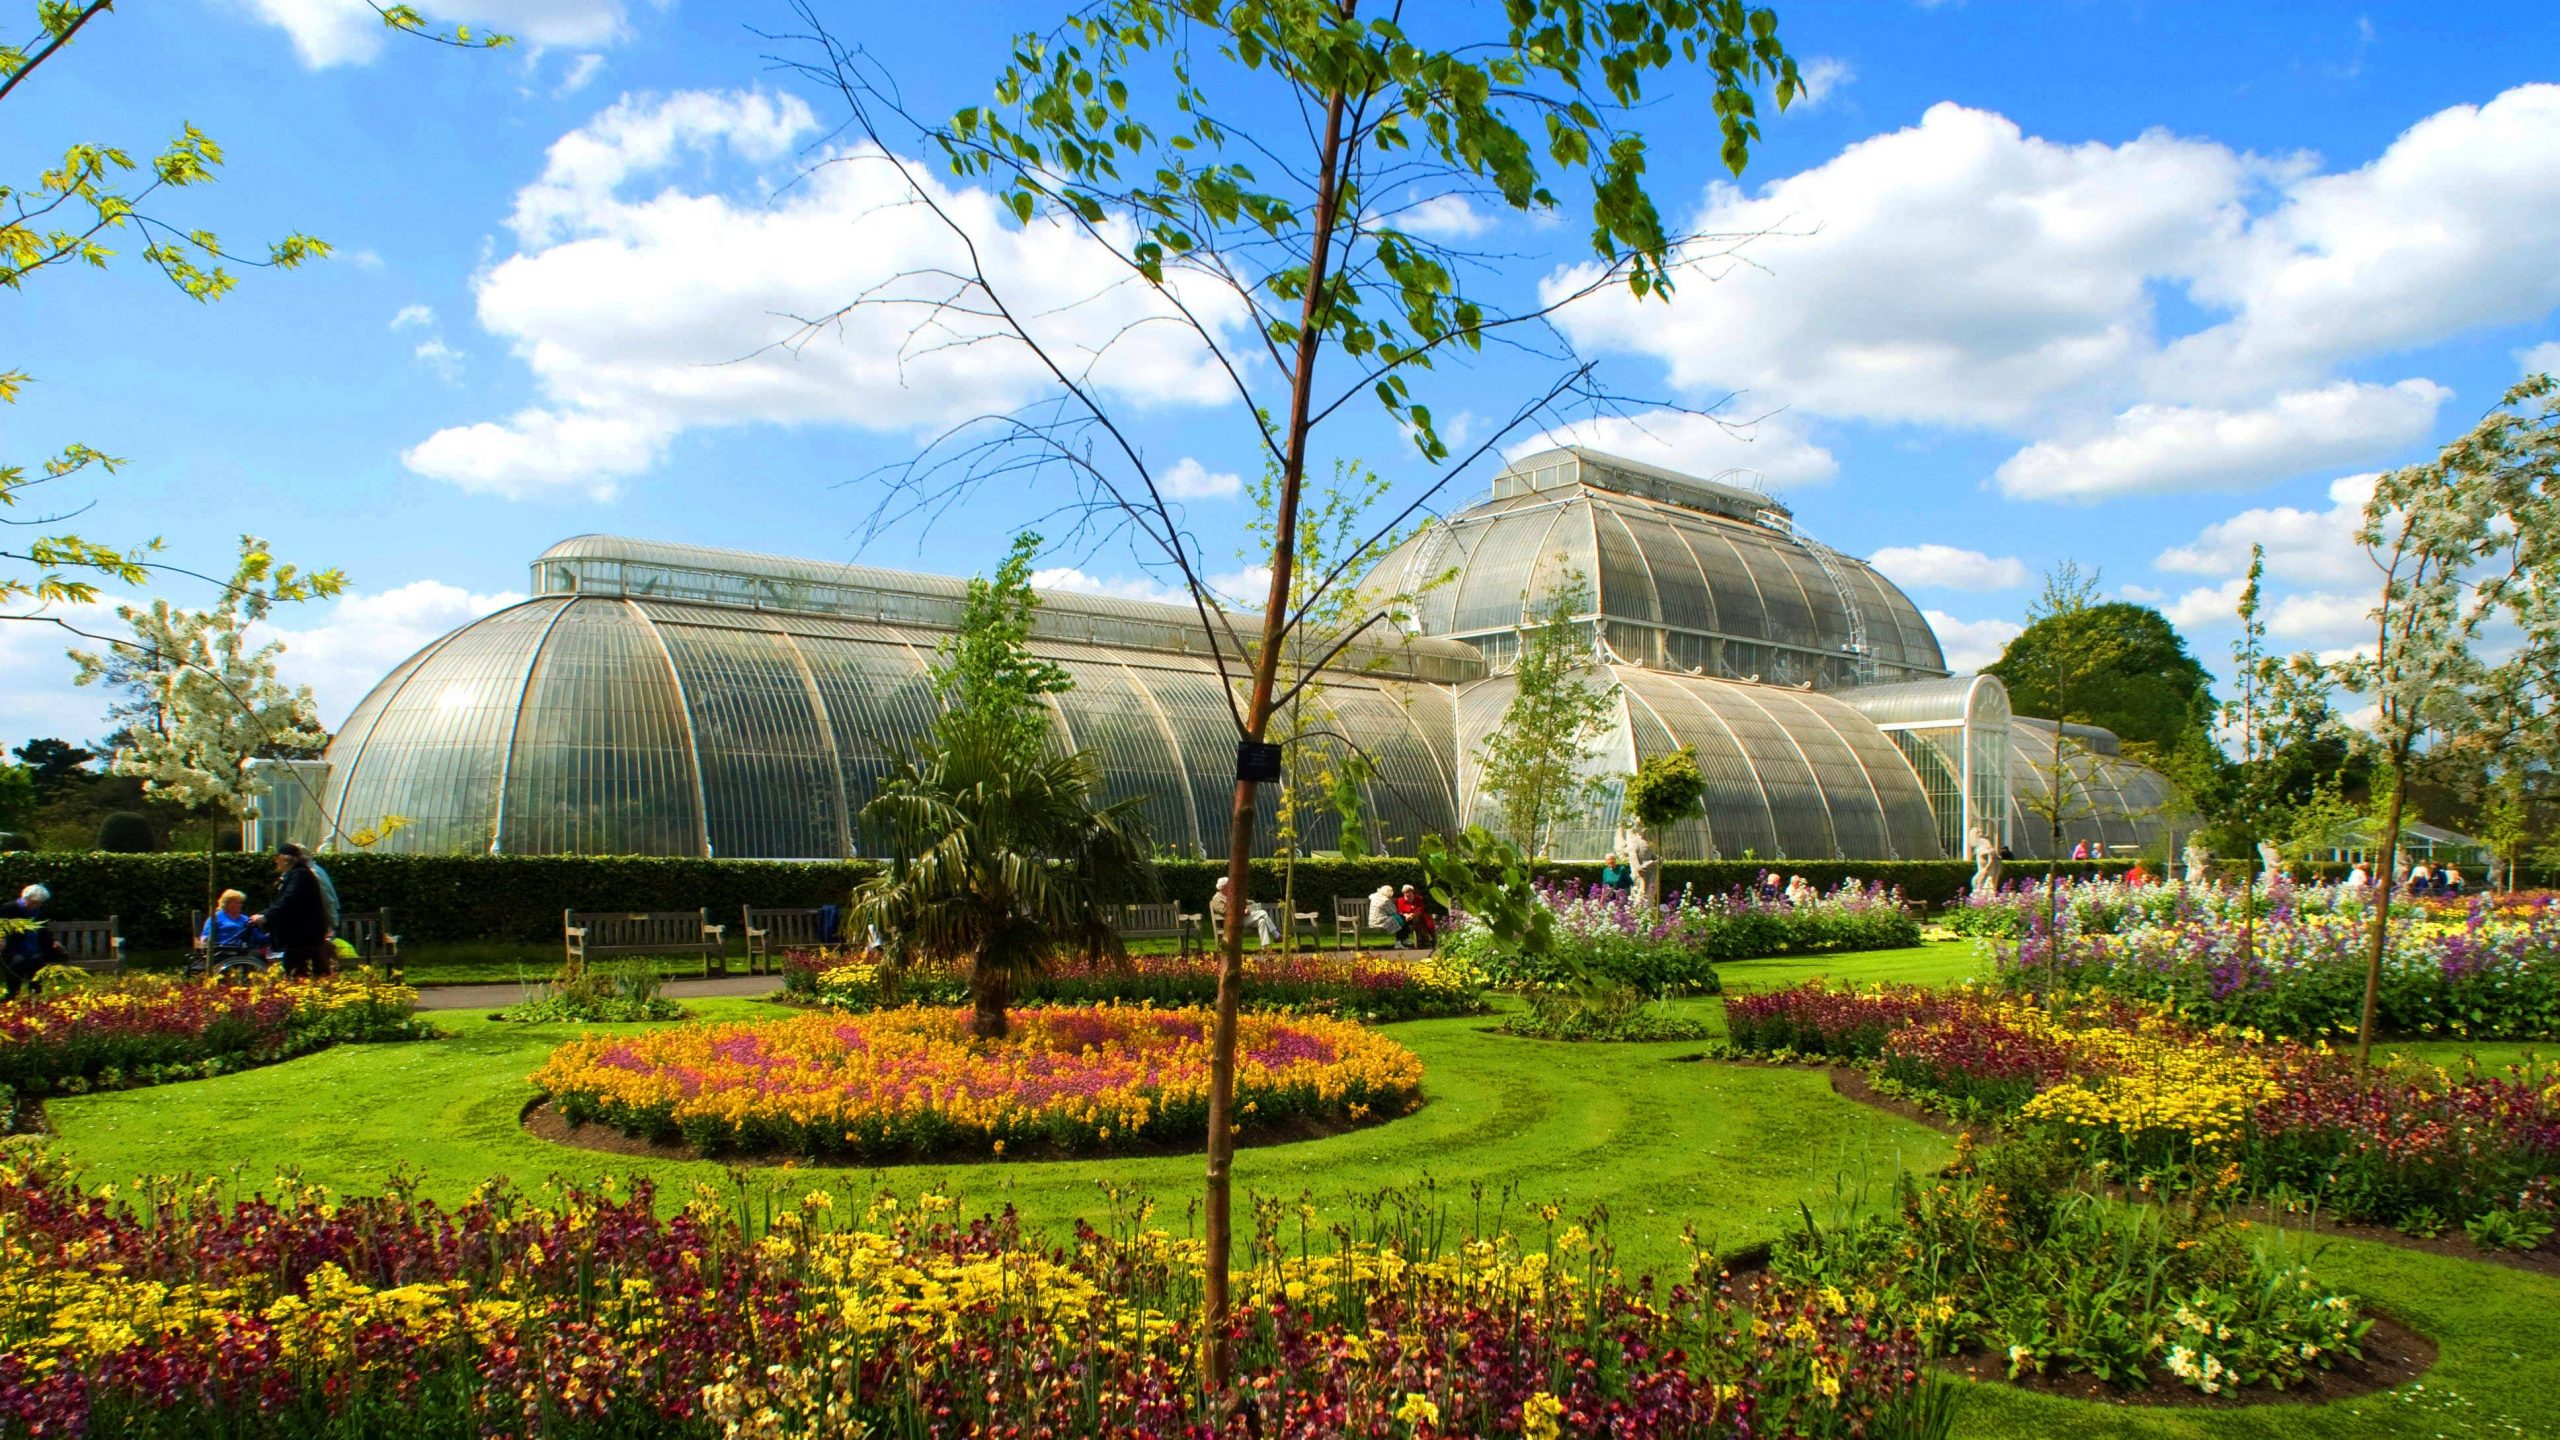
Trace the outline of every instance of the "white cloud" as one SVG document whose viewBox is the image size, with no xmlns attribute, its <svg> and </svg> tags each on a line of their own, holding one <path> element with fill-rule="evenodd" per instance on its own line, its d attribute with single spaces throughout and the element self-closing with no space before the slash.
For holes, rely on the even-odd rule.
<svg viewBox="0 0 2560 1440">
<path fill-rule="evenodd" d="M 1243 487 L 1241 477 L 1234 473 L 1209 471 L 1198 459 L 1186 456 L 1156 477 L 1161 494 L 1171 499 L 1208 498 L 1229 498 L 1238 495 Z"/>
<path fill-rule="evenodd" d="M 2245 576 L 2215 586 L 2192 589 L 2159 607 L 2164 616 L 2180 630 L 2196 630 L 2224 626 L 2236 626 L 2236 608 L 2245 584 Z"/>
<path fill-rule="evenodd" d="M 2266 406 L 2237 410 L 2144 403 L 2117 414 L 2106 431 L 2075 441 L 2045 441 L 2022 449 L 1998 468 L 1999 489 L 2012 497 L 2090 502 L 2130 495 L 2252 488 L 2303 470 L 2373 460 L 2424 438 L 2449 390 L 2423 379 L 2387 386 L 2341 381 L 2317 390 L 2282 394 Z"/>
<path fill-rule="evenodd" d="M 1576 340 L 1659 356 L 1676 384 L 1702 394 L 1741 390 L 1829 415 L 1968 425 L 2020 426 L 2061 397 L 2105 384 L 2152 350 L 2148 277 L 2189 269 L 2211 241 L 2237 227 L 2247 162 L 2222 146 L 2154 131 L 2120 145 L 2066 145 L 2027 136 L 2001 115 L 1941 102 L 1912 127 L 1861 140 L 1825 164 L 1777 181 L 1750 195 L 1719 182 L 1690 224 L 1704 235 L 1761 235 L 1746 249 L 1755 267 L 1717 259 L 1722 244 L 1697 251 L 1671 304 L 1635 300 L 1618 287 L 1571 307 L 1563 320 Z M 1551 299 L 1583 278 L 1576 269 L 1547 282 Z"/>
<path fill-rule="evenodd" d="M 453 349 L 440 338 L 431 338 L 414 346 L 413 357 L 433 369 L 440 378 L 449 384 L 458 383 L 466 356 L 464 352 Z"/>
<path fill-rule="evenodd" d="M 395 331 L 413 326 L 422 327 L 433 326 L 436 312 L 430 306 L 423 304 L 410 304 L 401 308 L 391 320 L 389 328 Z"/>
<path fill-rule="evenodd" d="M 466 622 L 527 597 L 509 592 L 480 594 L 437 580 L 418 580 L 383 592 L 346 594 L 324 614 L 300 625 L 309 607 L 289 607 L 275 616 L 286 623 L 261 626 L 261 637 L 282 640 L 287 648 L 277 667 L 285 683 L 313 687 L 323 723 L 335 730 L 365 694 L 410 654 Z"/>
<path fill-rule="evenodd" d="M 2261 156 L 2157 129 L 2121 143 L 2064 143 L 2027 134 L 2004 116 L 1942 102 L 1911 126 L 1856 142 L 1826 162 L 1751 190 L 1711 185 L 1687 226 L 1709 237 L 1689 250 L 1672 304 L 1640 303 L 1616 288 L 1571 306 L 1562 322 L 1579 343 L 1656 357 L 1685 394 L 1716 398 L 1738 391 L 1797 414 L 1991 430 L 2034 442 L 2012 463 L 2010 493 L 2073 498 L 2247 485 L 2316 466 L 2372 461 L 2376 449 L 2425 430 L 2436 402 L 2416 383 L 2341 392 L 2341 366 L 2498 326 L 2536 323 L 2560 300 L 2560 85 L 2534 84 L 2423 117 L 2364 166 L 2324 172 L 2316 155 Z M 2323 403 L 2360 392 L 2380 401 L 2311 436 L 2297 433 Z M 1545 294 L 1557 299 L 1592 273 L 1575 267 L 1549 277 Z"/>
<path fill-rule="evenodd" d="M 1794 107 L 1809 111 L 1822 108 L 1842 90 L 1856 79 L 1856 70 L 1851 63 L 1840 57 L 1814 57 L 1800 68 L 1804 89 Z"/>
<path fill-rule="evenodd" d="M 35 737 L 58 737 L 78 743 L 102 737 L 109 730 L 104 711 L 112 696 L 99 688 L 74 685 L 74 668 L 65 652 L 75 647 L 96 652 L 101 645 L 50 623 L 20 621 L 0 624 L 0 670 L 13 677 L 13 683 L 0 689 L 0 746 L 15 746 Z M 112 636 L 127 633 L 111 603 L 49 606 L 43 612 L 92 635 Z"/>
<path fill-rule="evenodd" d="M 453 483 L 466 490 L 517 499 L 585 496 L 604 501 L 618 494 L 620 481 L 652 466 L 670 435 L 645 420 L 528 408 L 503 421 L 443 429 L 403 453 L 403 463 L 414 472 Z"/>
<path fill-rule="evenodd" d="M 2170 572 L 2225 577 L 2245 575 L 2253 544 L 2263 546 L 2268 577 L 2310 585 L 2349 584 L 2374 578 L 2372 563 L 2353 539 L 2377 477 L 2368 473 L 2339 478 L 2328 487 L 2332 505 L 2324 511 L 2281 506 L 2248 510 L 2206 527 L 2194 541 L 2165 550 L 2153 561 L 2157 569 Z"/>
<path fill-rule="evenodd" d="M 1445 240 L 1472 238 L 1491 227 L 1492 219 L 1476 208 L 1465 195 L 1451 193 L 1438 195 L 1407 206 L 1386 219 L 1396 228 L 1407 233 Z"/>
<path fill-rule="evenodd" d="M 2366 594 L 2311 591 L 2282 596 L 2267 608 L 2265 619 L 2271 637 L 2297 645 L 2352 648 L 2361 643 L 2369 643 L 2374 625 L 2372 617 L 2375 596 Z"/>
<path fill-rule="evenodd" d="M 1622 416 L 1591 417 L 1554 427 L 1504 448 L 1511 459 L 1563 445 L 1581 445 L 1706 478 L 1758 478 L 1774 491 L 1825 483 L 1838 473 L 1838 463 L 1831 453 L 1805 436 L 1796 418 L 1782 413 L 1747 422 L 1727 422 L 1687 411 L 1657 410 Z"/>
<path fill-rule="evenodd" d="M 2232 319 L 2171 345 L 2155 383 L 2186 394 L 2212 395 L 2299 383 L 2344 360 L 2435 342 L 2480 326 L 2536 320 L 2560 304 L 2560 255 L 2549 238 L 2560 230 L 2560 84 L 2514 87 L 2481 106 L 2452 106 L 2419 120 L 2365 167 L 2330 175 L 2300 173 L 2287 178 L 2280 203 L 2205 252 L 2189 293 L 2206 308 L 2232 311 Z"/>
<path fill-rule="evenodd" d="M 1149 577 L 1098 576 L 1074 567 L 1055 567 L 1035 570 L 1030 578 L 1035 589 L 1181 604 L 1186 598 L 1185 592 Z"/>
<path fill-rule="evenodd" d="M 1975 671 L 1998 660 L 2009 641 L 2021 633 L 2023 627 L 2010 621 L 1998 619 L 1964 620 L 1941 611 L 1929 610 L 1922 613 L 1939 639 L 1949 669 L 1959 673 Z"/>
<path fill-rule="evenodd" d="M 428 0 L 416 6 L 429 22 L 443 26 L 466 23 L 476 31 L 496 31 L 513 37 L 530 52 L 560 46 L 589 47 L 611 44 L 628 36 L 625 0 Z M 303 65 L 315 69 L 372 62 L 395 37 L 377 11 L 360 0 L 248 0 L 249 9 L 260 19 L 285 31 Z"/>
<path fill-rule="evenodd" d="M 648 181 L 680 160 L 763 167 L 790 156 L 816 125 L 806 106 L 788 96 L 688 93 L 619 103 L 552 146 L 542 177 L 519 193 L 512 223 L 522 247 L 477 280 L 478 320 L 529 366 L 543 402 L 512 420 L 440 432 L 408 453 L 413 470 L 504 494 L 603 489 L 648 467 L 667 441 L 691 426 L 819 423 L 918 435 L 1050 394 L 1050 375 L 1024 348 L 991 336 L 991 327 L 945 312 L 938 328 L 922 324 L 928 306 L 952 293 L 930 270 L 958 266 L 957 247 L 893 166 L 873 150 L 832 153 L 781 194 L 752 201 Z M 987 268 L 1050 352 L 1104 393 L 1139 406 L 1216 404 L 1233 397 L 1229 383 L 1154 293 L 1102 247 L 1057 222 L 1017 226 L 992 194 L 927 181 L 937 202 L 967 227 Z M 1184 290 L 1183 299 L 1213 324 L 1238 324 L 1240 308 L 1217 290 Z M 822 316 L 865 296 L 871 303 L 802 333 L 793 316 Z"/>
<path fill-rule="evenodd" d="M 602 54 L 590 52 L 575 56 L 553 91 L 554 98 L 565 97 L 581 90 L 600 72 L 606 61 Z"/>
<path fill-rule="evenodd" d="M 2544 373 L 2560 374 L 2560 340 L 2543 343 L 2517 352 L 2517 357 L 2524 374 Z"/>
<path fill-rule="evenodd" d="M 2026 584 L 2030 577 L 2028 567 L 2017 557 L 1993 557 L 1984 552 L 1931 543 L 1882 548 L 1868 557 L 1869 564 L 1903 587 L 1982 591 L 2012 588 Z"/>
</svg>

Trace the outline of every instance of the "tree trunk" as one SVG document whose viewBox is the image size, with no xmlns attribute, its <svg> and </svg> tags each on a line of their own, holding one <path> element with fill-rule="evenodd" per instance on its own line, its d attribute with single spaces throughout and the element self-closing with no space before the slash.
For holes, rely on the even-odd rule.
<svg viewBox="0 0 2560 1440">
<path fill-rule="evenodd" d="M 2379 982 L 2386 949 L 2391 907 L 2394 896 L 2394 870 L 2397 859 L 2397 838 L 2403 820 L 2406 788 L 2404 778 L 2407 754 L 2395 755 L 2391 775 L 2392 789 L 2384 823 L 2379 862 L 2371 876 L 2380 896 L 2371 924 L 2363 1000 L 2358 1033 L 2357 1056 L 2359 1066 L 2368 1066 L 2378 1003 Z"/>
<path fill-rule="evenodd" d="M 982 955 L 972 961 L 971 988 L 973 1006 L 972 1034 L 980 1040 L 1002 1040 L 1010 1034 L 1008 1012 L 1011 996 L 1011 976 L 1008 970 L 989 966 Z"/>
<path fill-rule="evenodd" d="M 1234 1376 L 1230 1338 L 1231 1174 L 1234 1148 L 1233 1103 L 1237 1017 L 1240 1002 L 1243 926 L 1247 905 L 1257 782 L 1239 776 L 1235 784 L 1229 843 L 1229 906 L 1221 952 L 1213 1027 L 1204 1202 L 1204 1388 L 1214 1404 L 1223 1407 Z M 1340 212 L 1339 186 L 1347 97 L 1338 90 L 1328 96 L 1306 282 L 1294 364 L 1279 496 L 1274 507 L 1272 566 L 1260 646 L 1256 653 L 1243 737 L 1259 744 L 1269 728 L 1278 663 L 1289 617 L 1297 519 L 1307 454 L 1314 375 L 1323 328 L 1324 297 L 1329 286 L 1330 243 Z"/>
</svg>

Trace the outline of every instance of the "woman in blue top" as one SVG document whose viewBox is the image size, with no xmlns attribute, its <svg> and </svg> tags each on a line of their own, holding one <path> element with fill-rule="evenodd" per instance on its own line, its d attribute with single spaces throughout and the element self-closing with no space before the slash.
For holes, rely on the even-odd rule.
<svg viewBox="0 0 2560 1440">
<path fill-rule="evenodd" d="M 200 938 L 208 951 L 243 951 L 262 955 L 268 947 L 268 936 L 245 912 L 245 894 L 235 889 L 223 891 L 219 899 L 217 911 L 207 919 Z"/>
</svg>

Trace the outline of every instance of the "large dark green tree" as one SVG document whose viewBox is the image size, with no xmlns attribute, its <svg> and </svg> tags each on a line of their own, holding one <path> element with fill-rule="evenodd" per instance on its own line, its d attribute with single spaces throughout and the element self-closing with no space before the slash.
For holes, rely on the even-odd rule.
<svg viewBox="0 0 2560 1440">
<path fill-rule="evenodd" d="M 1999 661 L 1984 670 L 2004 681 L 2017 714 L 2052 717 L 2066 707 L 2054 677 L 2073 668 L 2057 652 L 2082 649 L 2094 635 L 2106 639 L 2106 663 L 2078 671 L 2066 705 L 2080 722 L 2104 726 L 2129 746 L 2149 747 L 2153 754 L 2170 754 L 2209 725 L 2215 706 L 2209 673 L 2191 654 L 2175 627 L 2155 608 L 2129 602 L 2092 603 L 2065 614 L 2043 614 L 2010 642 Z"/>
</svg>

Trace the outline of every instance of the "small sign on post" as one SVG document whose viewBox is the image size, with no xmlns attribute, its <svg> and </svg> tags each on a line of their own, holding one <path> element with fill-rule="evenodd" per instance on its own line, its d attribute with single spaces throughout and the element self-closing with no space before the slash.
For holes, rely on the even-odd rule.
<svg viewBox="0 0 2560 1440">
<path fill-rule="evenodd" d="M 1236 757 L 1236 779 L 1264 783 L 1280 781 L 1282 768 L 1282 747 L 1276 744 L 1244 740 L 1238 742 Z"/>
</svg>

